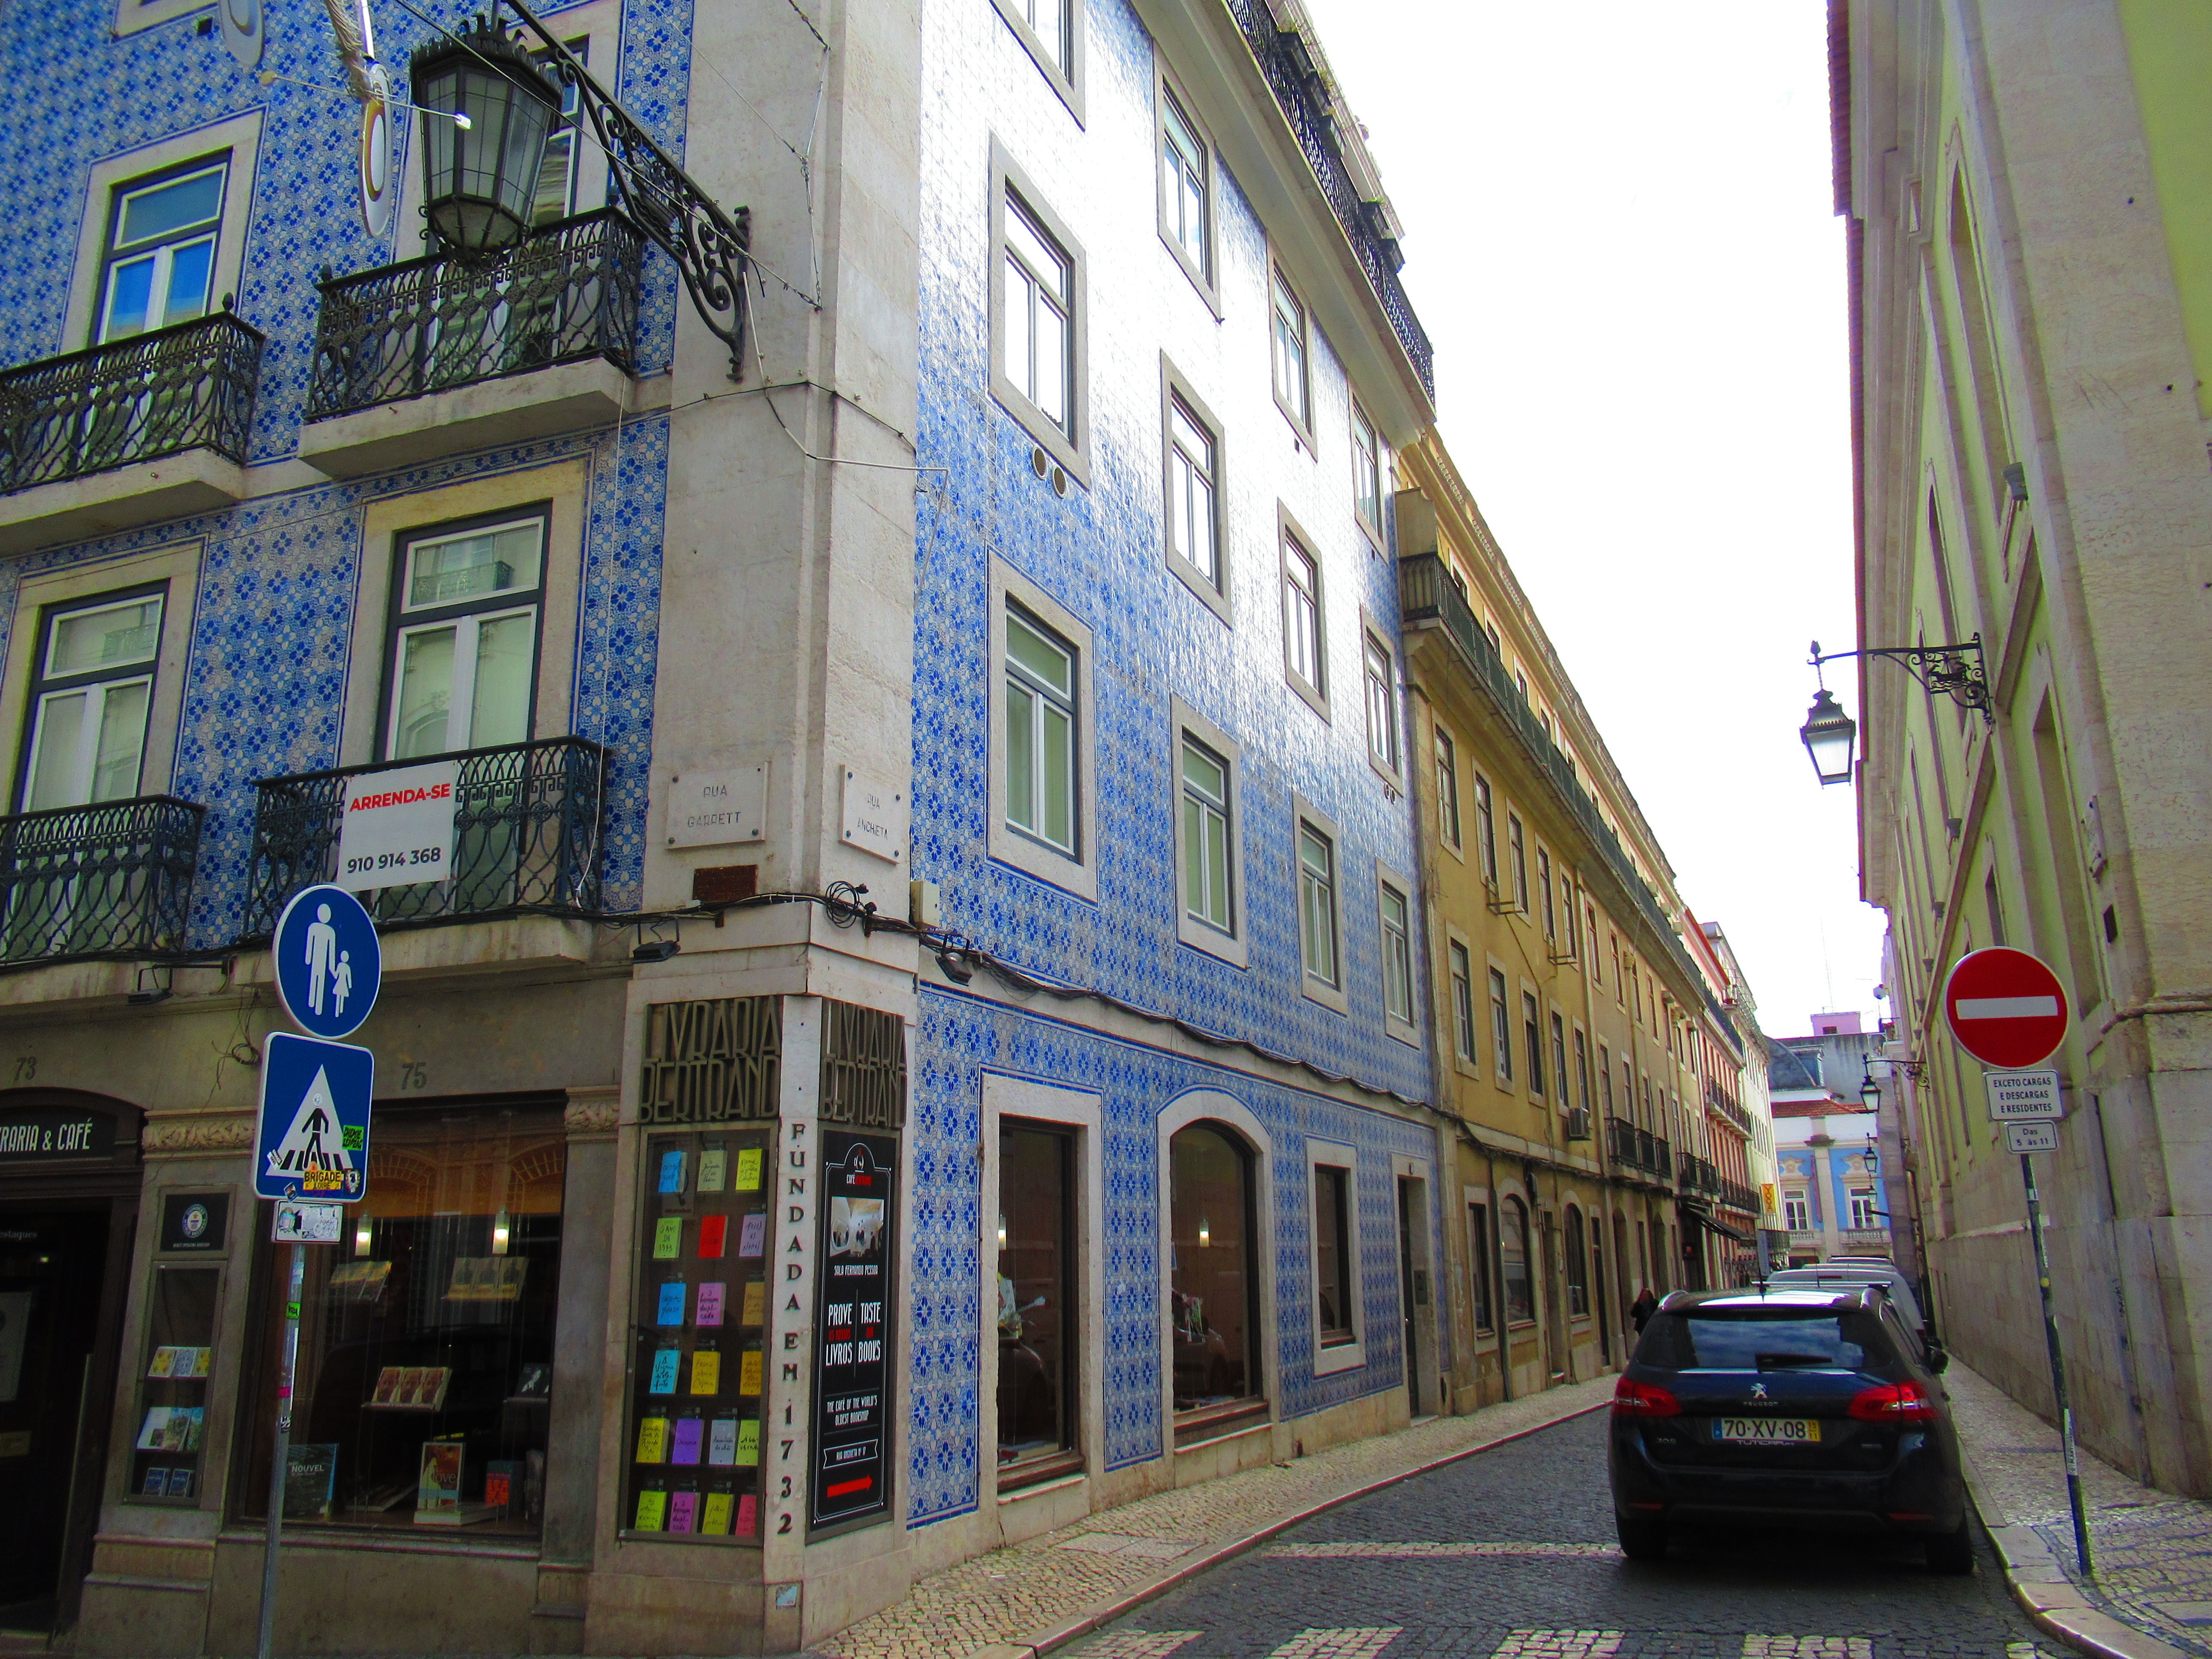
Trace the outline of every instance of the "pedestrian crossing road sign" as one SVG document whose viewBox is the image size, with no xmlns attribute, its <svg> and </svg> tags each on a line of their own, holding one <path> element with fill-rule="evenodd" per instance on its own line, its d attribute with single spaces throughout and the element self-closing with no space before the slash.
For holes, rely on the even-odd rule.
<svg viewBox="0 0 2212 1659">
<path fill-rule="evenodd" d="M 255 1172 L 256 1196 L 267 1199 L 314 1198 L 353 1203 L 366 1195 L 374 1057 L 366 1048 L 281 1033 L 269 1035 L 264 1049 Z"/>
</svg>

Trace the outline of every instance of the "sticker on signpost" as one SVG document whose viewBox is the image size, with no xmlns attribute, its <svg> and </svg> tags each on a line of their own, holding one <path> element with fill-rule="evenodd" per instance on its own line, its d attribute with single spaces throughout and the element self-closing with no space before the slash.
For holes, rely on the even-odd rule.
<svg viewBox="0 0 2212 1659">
<path fill-rule="evenodd" d="M 367 1192 L 370 1115 L 374 1086 L 373 1056 L 366 1048 L 274 1032 L 265 1040 L 254 1175 L 257 1197 L 357 1202 Z"/>
<path fill-rule="evenodd" d="M 459 762 L 441 761 L 357 775 L 349 780 L 342 812 L 337 884 L 354 891 L 433 883 L 450 878 L 455 842 Z"/>
</svg>

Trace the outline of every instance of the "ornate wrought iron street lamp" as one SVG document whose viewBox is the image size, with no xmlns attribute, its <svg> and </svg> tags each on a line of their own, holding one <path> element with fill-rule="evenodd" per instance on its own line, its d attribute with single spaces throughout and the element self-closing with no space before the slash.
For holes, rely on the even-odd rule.
<svg viewBox="0 0 2212 1659">
<path fill-rule="evenodd" d="M 521 0 L 493 0 L 490 14 L 465 35 L 447 35 L 415 54 L 413 100 L 426 110 L 426 197 L 434 234 L 464 253 L 489 254 L 514 246 L 526 235 L 546 142 L 561 108 L 560 86 L 573 87 L 591 139 L 605 152 L 616 203 L 649 241 L 672 258 L 700 319 L 731 349 L 732 379 L 740 379 L 750 210 L 725 211 L 599 82 Z M 514 12 L 537 44 L 537 57 L 500 26 L 501 6 Z"/>
<path fill-rule="evenodd" d="M 1986 726 L 1994 724 L 1979 635 L 1966 642 L 1871 648 L 1823 653 L 1817 641 L 1811 642 L 1809 663 L 1818 671 L 1827 661 L 1856 657 L 1890 659 L 1899 661 L 1929 695 L 1947 695 L 1965 708 L 1980 712 Z M 1856 726 L 1822 685 L 1800 732 L 1822 786 L 1850 781 Z"/>
<path fill-rule="evenodd" d="M 1822 785 L 1847 781 L 1851 775 L 1857 726 L 1836 702 L 1832 693 L 1823 687 L 1819 690 L 1800 734 Z"/>
<path fill-rule="evenodd" d="M 550 132 L 561 114 L 561 94 L 520 44 L 482 18 L 467 34 L 434 37 L 414 52 L 410 64 L 413 100 L 422 111 L 425 207 L 430 229 L 439 241 L 467 258 L 495 255 L 520 242 L 530 230 L 532 204 Z"/>
</svg>

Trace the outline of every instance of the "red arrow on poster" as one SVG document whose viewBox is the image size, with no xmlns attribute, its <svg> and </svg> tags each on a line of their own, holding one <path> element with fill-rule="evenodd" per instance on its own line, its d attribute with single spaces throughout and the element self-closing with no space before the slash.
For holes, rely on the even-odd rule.
<svg viewBox="0 0 2212 1659">
<path fill-rule="evenodd" d="M 1954 964 L 1945 987 L 1944 1011 L 1951 1032 L 1961 1048 L 1987 1066 L 2004 1070 L 2022 1070 L 2039 1066 L 2057 1050 L 2069 1026 L 2066 991 L 2051 969 L 2034 954 L 2008 947 L 1990 947 L 1972 951 Z"/>
</svg>

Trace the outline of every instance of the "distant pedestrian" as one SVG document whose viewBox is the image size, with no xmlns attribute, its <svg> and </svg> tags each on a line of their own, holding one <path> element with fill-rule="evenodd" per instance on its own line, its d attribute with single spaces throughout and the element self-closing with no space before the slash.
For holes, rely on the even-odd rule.
<svg viewBox="0 0 2212 1659">
<path fill-rule="evenodd" d="M 1629 1310 L 1631 1318 L 1636 1330 L 1641 1335 L 1659 1304 L 1647 1284 L 1640 1289 Z"/>
</svg>

